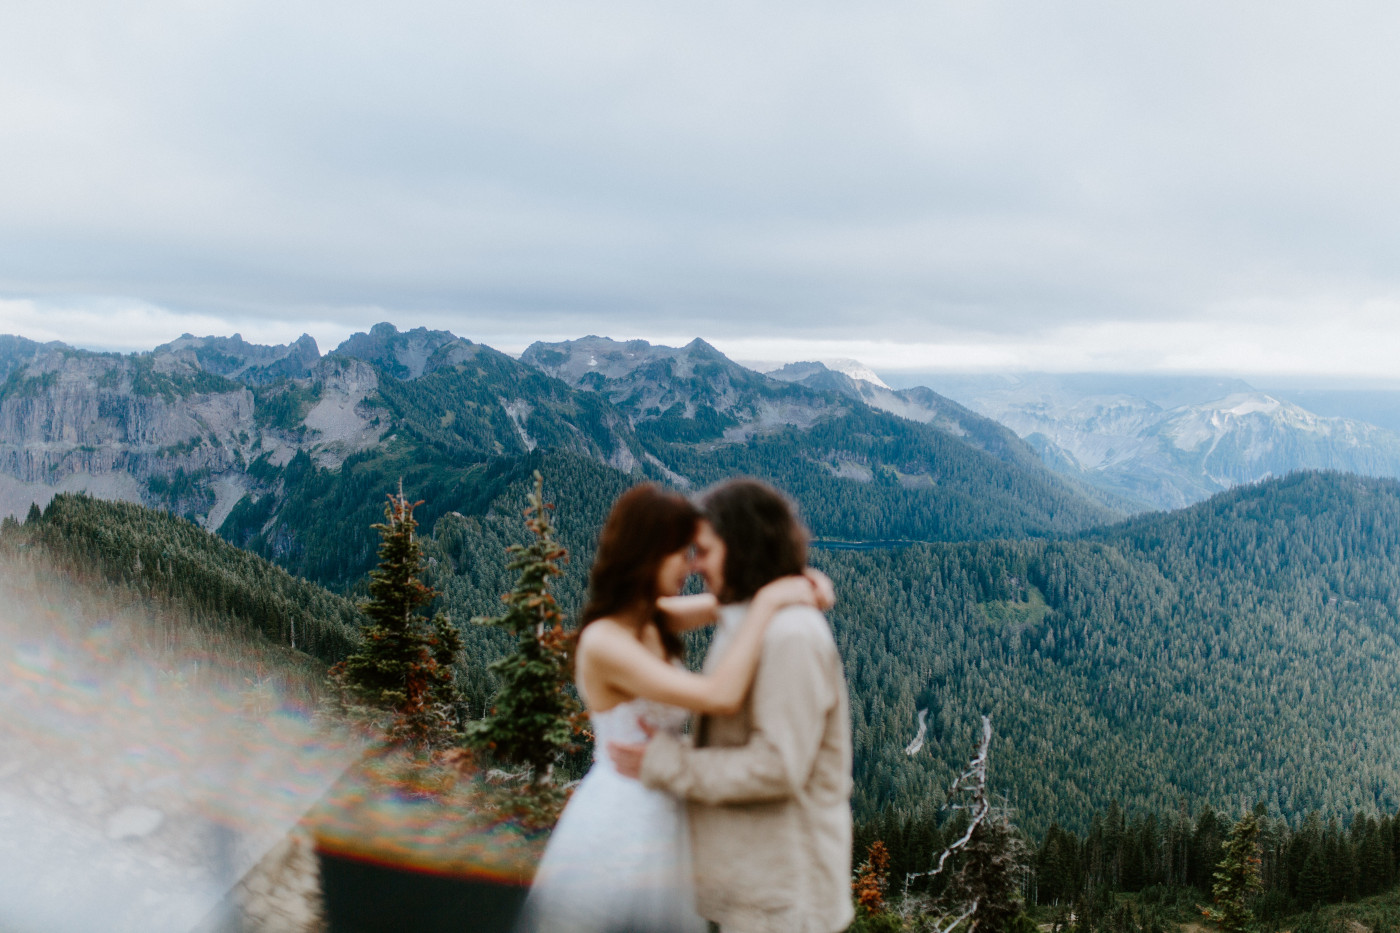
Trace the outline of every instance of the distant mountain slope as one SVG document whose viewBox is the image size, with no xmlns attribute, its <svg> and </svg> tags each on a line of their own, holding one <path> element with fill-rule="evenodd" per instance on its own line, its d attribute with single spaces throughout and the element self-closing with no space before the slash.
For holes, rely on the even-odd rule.
<svg viewBox="0 0 1400 933">
<path fill-rule="evenodd" d="M 1007 427 L 923 386 L 918 386 L 897 390 L 866 377 L 874 375 L 854 361 L 841 361 L 848 365 L 850 372 L 834 370 L 819 362 L 803 362 L 788 364 L 769 373 L 771 377 L 821 390 L 832 391 L 863 402 L 873 408 L 906 419 L 930 425 L 1004 461 L 1034 471 L 1042 462 L 1041 453 Z M 1060 470 L 1070 477 L 1070 488 L 1111 510 L 1126 514 L 1141 510 L 1141 502 L 1124 497 L 1102 486 L 1080 481 L 1075 470 Z"/>
<path fill-rule="evenodd" d="M 579 388 L 605 395 L 647 438 L 662 442 L 742 441 L 787 427 L 805 428 L 843 413 L 849 408 L 829 393 L 813 392 L 779 383 L 733 362 L 699 338 L 681 348 L 655 346 L 640 340 L 622 343 L 605 338 L 589 337 L 580 340 L 530 345 L 520 360 Z"/>
<path fill-rule="evenodd" d="M 1231 487 L 1300 469 L 1334 469 L 1374 476 L 1400 476 L 1400 435 L 1362 421 L 1322 417 L 1280 398 L 1257 391 L 1241 381 L 1189 377 L 1067 376 L 1035 374 L 1003 377 L 937 377 L 933 381 L 977 411 L 1004 424 L 1039 451 L 1047 465 L 1153 508 L 1177 508 Z"/>
<path fill-rule="evenodd" d="M 168 513 L 128 503 L 65 494 L 55 497 L 41 514 L 20 525 L 8 518 L 0 528 L 0 549 L 40 556 L 48 565 L 62 569 L 77 583 L 94 582 L 127 589 L 150 601 L 174 604 L 196 621 L 221 629 L 235 640 L 255 640 L 332 662 L 343 658 L 359 640 L 360 613 L 353 604 Z"/>
<path fill-rule="evenodd" d="M 152 351 L 154 357 L 170 355 L 204 371 L 233 379 L 248 385 L 264 385 L 291 378 L 308 378 L 321 357 L 316 341 L 308 335 L 304 335 L 292 344 L 283 346 L 265 346 L 248 344 L 238 333 L 229 338 L 217 337 L 197 338 L 187 334 Z"/>
<path fill-rule="evenodd" d="M 1323 417 L 1342 418 L 1364 422 L 1400 434 L 1400 387 L 1393 383 L 1388 387 L 1366 388 L 1325 388 L 1263 385 L 1261 389 L 1276 398 L 1289 402 Z"/>
</svg>

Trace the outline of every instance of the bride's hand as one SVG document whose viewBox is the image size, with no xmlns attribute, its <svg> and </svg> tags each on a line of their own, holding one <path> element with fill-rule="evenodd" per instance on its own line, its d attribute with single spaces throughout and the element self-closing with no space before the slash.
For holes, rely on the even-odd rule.
<svg viewBox="0 0 1400 933">
<path fill-rule="evenodd" d="M 836 599 L 833 582 L 826 573 L 811 567 L 804 569 L 803 576 L 810 581 L 817 598 L 816 607 L 824 612 L 829 611 L 834 606 Z"/>
</svg>

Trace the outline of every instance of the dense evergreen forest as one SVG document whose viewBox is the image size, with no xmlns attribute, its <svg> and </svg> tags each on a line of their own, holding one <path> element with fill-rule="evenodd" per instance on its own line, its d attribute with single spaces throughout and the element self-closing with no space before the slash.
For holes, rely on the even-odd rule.
<svg viewBox="0 0 1400 933">
<path fill-rule="evenodd" d="M 1198 905 L 1209 902 L 1225 839 L 1242 813 L 1232 816 L 1205 805 L 1193 813 L 1185 804 L 1169 812 L 1130 814 L 1114 803 L 1106 811 L 1093 813 L 1087 830 L 1079 834 L 1054 823 L 1033 843 L 1022 891 L 1027 904 L 1043 908 L 1041 915 L 1055 924 L 1081 932 L 1139 933 L 1170 929 L 1199 915 Z M 1249 903 L 1265 930 L 1298 925 L 1300 914 L 1326 904 L 1353 903 L 1392 890 L 1400 879 L 1400 814 L 1354 814 L 1348 820 L 1324 819 L 1315 811 L 1295 825 L 1269 815 L 1262 801 L 1250 810 L 1260 823 L 1258 847 L 1261 888 Z M 863 853 L 874 840 L 881 840 L 890 852 L 890 875 L 895 889 L 903 894 L 906 875 L 910 893 L 937 892 L 939 880 L 919 876 L 964 826 L 959 820 L 903 819 L 889 813 L 857 826 L 856 850 Z M 1400 928 L 1400 913 L 1391 906 L 1368 924 L 1373 930 Z"/>
<path fill-rule="evenodd" d="M 1394 886 L 1400 864 L 1400 834 L 1391 750 L 1398 739 L 1388 688 L 1397 681 L 1400 580 L 1400 483 L 1313 472 L 1239 489 L 1178 513 L 1148 516 L 1071 538 L 1050 541 L 925 543 L 866 550 L 815 550 L 812 558 L 835 578 L 841 601 L 832 615 L 852 686 L 859 847 L 881 838 L 892 852 L 891 877 L 922 870 L 959 827 L 941 808 L 947 779 L 971 748 L 976 717 L 986 710 L 996 725 L 991 775 L 1036 850 L 1025 893 L 1031 902 L 1066 911 L 1081 929 L 1162 930 L 1205 895 L 1232 815 L 1251 808 L 1266 816 L 1262 844 L 1265 889 L 1256 907 L 1266 920 L 1324 903 L 1354 900 Z M 352 603 L 169 515 L 131 505 L 63 495 L 24 523 L 5 522 L 0 543 L 8 552 L 55 562 L 77 577 L 124 587 L 142 598 L 178 604 L 210 624 L 230 624 L 249 637 L 334 660 L 353 642 L 360 618 Z M 524 485 L 506 474 L 499 494 L 480 514 L 440 513 L 423 540 L 429 578 L 468 641 L 458 682 L 468 690 L 467 713 L 478 714 L 495 688 L 484 666 L 505 648 L 498 634 L 466 620 L 495 610 L 510 582 L 503 551 L 520 539 Z M 573 557 L 557 591 L 566 608 L 579 605 L 595 527 L 627 478 L 586 458 L 542 453 L 531 458 L 551 477 L 561 534 Z M 905 752 L 920 709 L 929 710 L 926 743 L 913 757 Z M 1133 893 L 1129 907 L 1113 895 Z"/>
<path fill-rule="evenodd" d="M 965 758 L 977 714 L 988 711 L 994 720 L 993 782 L 1018 809 L 1020 824 L 1038 835 L 1052 820 L 1084 832 L 1091 814 L 1117 802 L 1136 812 L 1170 812 L 1181 803 L 1234 808 L 1259 801 L 1294 823 L 1315 809 L 1329 815 L 1393 811 L 1398 803 L 1395 759 L 1385 751 L 1400 742 L 1392 695 L 1400 676 L 1396 587 L 1400 584 L 1400 488 L 1394 482 L 1331 474 L 1301 474 L 1229 492 L 1182 512 L 1145 518 L 1068 541 L 913 546 L 890 551 L 820 552 L 816 560 L 835 577 L 842 600 L 834 615 L 852 689 L 856 739 L 858 812 L 868 815 L 889 809 L 910 814 L 937 801 L 951 767 Z M 904 753 L 919 708 L 929 709 L 929 741 L 914 759 Z"/>
<path fill-rule="evenodd" d="M 911 819 L 938 807 L 951 770 L 966 759 L 980 713 L 994 721 L 993 783 L 1015 805 L 1021 826 L 1039 836 L 1052 822 L 1085 833 L 1092 815 L 1117 802 L 1133 812 L 1173 813 L 1181 802 L 1227 808 L 1264 801 L 1270 812 L 1295 824 L 1313 809 L 1338 818 L 1358 811 L 1389 812 L 1400 804 L 1395 761 L 1381 751 L 1400 742 L 1389 694 L 1400 678 L 1396 589 L 1400 580 L 1400 487 L 1389 481 L 1313 472 L 1235 490 L 1181 512 L 1149 516 L 1075 536 L 1047 540 L 917 543 L 884 550 L 814 550 L 812 560 L 835 578 L 841 599 L 832 616 L 851 686 L 856 747 L 856 809 L 862 820 L 888 813 Z M 510 583 L 501 556 L 506 545 L 523 538 L 524 476 L 502 469 L 490 481 L 499 494 L 469 512 L 449 511 L 421 490 L 430 581 L 467 638 L 463 679 L 469 709 L 480 710 L 495 688 L 484 666 L 503 649 L 492 632 L 464 623 L 493 611 Z M 542 469 L 571 560 L 558 591 L 566 613 L 579 607 L 596 528 L 629 478 L 584 456 L 536 452 L 524 464 Z M 347 495 L 306 509 L 307 533 L 351 547 L 336 505 Z M 929 735 L 918 755 L 905 754 L 921 709 L 928 709 Z M 371 522 L 379 506 L 366 491 L 349 511 Z M 327 490 L 346 489 L 346 477 L 309 468 Z M 418 484 L 452 501 L 452 483 Z"/>
<path fill-rule="evenodd" d="M 497 687 L 488 666 L 508 648 L 503 635 L 470 620 L 496 614 L 512 582 L 505 549 L 526 539 L 523 517 L 532 471 L 540 470 L 568 562 L 554 589 L 566 616 L 579 610 L 597 533 L 615 497 L 644 477 L 690 491 L 737 474 L 759 475 L 791 493 L 815 537 L 849 546 L 814 548 L 811 561 L 833 576 L 840 599 L 831 616 L 851 687 L 859 839 L 887 841 L 895 875 L 923 869 L 952 827 L 941 809 L 950 777 L 968 760 L 981 714 L 994 722 L 990 780 L 1038 851 L 1027 896 L 1122 930 L 1152 925 L 1111 919 L 1113 892 L 1130 892 L 1144 909 L 1202 890 L 1232 816 L 1254 809 L 1265 816 L 1266 908 L 1274 913 L 1363 896 L 1397 881 L 1400 723 L 1391 710 L 1400 665 L 1400 483 L 1333 473 L 1302 473 L 1236 489 L 1181 511 L 1121 520 L 1052 476 L 989 422 L 976 437 L 880 413 L 849 399 L 797 386 L 772 387 L 711 351 L 683 378 L 642 369 L 633 381 L 589 377 L 574 387 L 488 348 L 442 334 L 422 361 L 395 343 L 411 336 L 379 329 L 365 357 L 323 357 L 309 377 L 270 373 L 251 383 L 258 430 L 284 439 L 308 435 L 303 420 L 336 378 L 372 370 L 379 382 L 360 413 L 384 430 L 378 441 L 341 459 L 248 438 L 244 496 L 214 536 L 164 512 L 68 495 L 0 530 L 0 550 L 149 602 L 177 607 L 196 623 L 322 666 L 343 659 L 358 638 L 366 573 L 375 562 L 385 495 L 400 486 L 417 507 L 428 584 L 464 638 L 457 679 L 465 717 L 483 713 Z M 205 474 L 175 469 L 147 480 L 172 508 L 214 500 Z M 238 386 L 218 379 L 136 387 L 171 397 Z M 753 428 L 760 413 L 778 404 L 803 409 L 790 421 Z M 913 746 L 922 711 L 928 730 Z"/>
<path fill-rule="evenodd" d="M 1170 812 L 1183 800 L 1222 807 L 1265 800 L 1271 812 L 1295 822 L 1315 808 L 1328 815 L 1388 811 L 1398 803 L 1395 761 L 1377 752 L 1400 741 L 1389 698 L 1400 673 L 1396 588 L 1400 581 L 1400 491 L 1393 482 L 1314 472 L 1238 489 L 1191 508 L 1059 539 L 914 544 L 885 550 L 815 550 L 813 560 L 836 579 L 841 601 L 832 615 L 851 683 L 857 754 L 857 811 L 866 819 L 888 810 L 911 817 L 938 804 L 952 768 L 965 759 L 979 714 L 991 713 L 996 728 L 993 782 L 1019 808 L 1021 825 L 1038 834 L 1052 821 L 1085 832 L 1090 814 L 1118 802 L 1135 812 Z M 472 482 L 380 452 L 362 463 L 371 469 L 333 473 L 304 464 L 300 539 L 329 542 L 322 557 L 270 554 L 302 573 L 335 564 L 345 574 L 307 573 L 335 587 L 354 589 L 354 571 L 373 550 L 368 528 L 381 505 L 371 491 L 402 467 L 410 494 L 427 500 L 422 508 L 432 584 L 444 592 L 443 606 L 458 623 L 492 611 L 508 584 L 500 553 L 523 534 L 524 469 L 470 467 Z M 518 464 L 543 470 L 571 561 L 559 593 L 566 612 L 578 608 L 597 527 L 628 477 L 591 459 L 562 452 L 535 452 Z M 478 710 L 494 688 L 484 668 L 500 649 L 491 633 L 467 625 L 464 689 Z M 929 710 L 929 738 L 918 756 L 905 755 L 920 709 Z M 453 494 L 466 485 L 476 497 L 465 503 Z"/>
<path fill-rule="evenodd" d="M 863 820 L 888 812 L 911 819 L 940 806 L 948 778 L 971 750 L 978 715 L 989 712 L 995 725 L 992 782 L 1018 808 L 1018 823 L 1037 836 L 1053 821 L 1084 833 L 1093 814 L 1116 802 L 1135 812 L 1174 812 L 1182 802 L 1228 808 L 1265 801 L 1271 813 L 1295 824 L 1313 809 L 1338 818 L 1358 811 L 1390 812 L 1400 803 L 1395 762 L 1382 751 L 1400 742 L 1390 700 L 1391 685 L 1400 682 L 1396 588 L 1400 578 L 1400 484 L 1315 472 L 1236 490 L 1182 512 L 1148 517 L 1068 539 L 1012 542 L 918 543 L 888 550 L 814 550 L 813 561 L 834 577 L 841 599 L 832 616 L 851 686 L 856 752 L 856 809 Z M 481 515 L 443 514 L 425 539 L 431 581 L 454 620 L 493 613 L 510 583 L 499 554 L 520 537 L 526 481 L 516 477 Z M 537 455 L 571 560 L 558 591 L 566 613 L 579 607 L 595 532 L 626 478 L 581 457 Z M 483 666 L 503 648 L 488 630 L 466 625 L 465 689 L 478 710 L 495 688 Z M 920 708 L 929 710 L 927 740 L 918 755 L 906 755 Z"/>
</svg>

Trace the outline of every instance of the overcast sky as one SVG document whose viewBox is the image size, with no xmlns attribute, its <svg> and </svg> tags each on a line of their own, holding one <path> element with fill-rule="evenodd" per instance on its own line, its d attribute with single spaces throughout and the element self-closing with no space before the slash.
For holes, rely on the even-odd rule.
<svg viewBox="0 0 1400 933">
<path fill-rule="evenodd" d="M 1383 3 L 791 3 L 388 3 L 188 0 L 120 3 L 11 0 L 0 14 L 0 331 L 94 347 L 144 349 L 188 331 L 282 343 L 308 331 L 326 348 L 380 320 L 440 328 L 505 349 L 592 333 L 676 343 L 700 335 L 738 359 L 859 358 L 877 369 L 1124 370 L 1396 374 L 1400 346 L 1400 7 Z"/>
</svg>

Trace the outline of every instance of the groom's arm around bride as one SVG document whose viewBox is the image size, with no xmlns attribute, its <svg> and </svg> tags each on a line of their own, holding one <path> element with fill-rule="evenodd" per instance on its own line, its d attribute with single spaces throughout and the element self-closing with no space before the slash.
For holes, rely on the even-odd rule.
<svg viewBox="0 0 1400 933">
<path fill-rule="evenodd" d="M 845 929 L 852 919 L 850 891 L 851 823 L 851 743 L 848 698 L 840 659 L 826 618 L 814 608 L 794 605 L 776 615 L 766 633 L 758 671 L 745 704 L 736 714 L 701 717 L 691 743 L 660 734 L 649 743 L 640 762 L 640 780 L 684 799 L 691 819 L 699 913 L 736 933 L 773 930 L 824 933 Z M 708 522 L 697 541 L 697 563 L 724 606 L 706 667 L 723 652 L 730 632 L 742 620 L 745 602 L 760 585 L 805 566 L 805 535 L 783 497 L 764 484 L 740 479 L 715 489 L 700 502 Z"/>
</svg>

